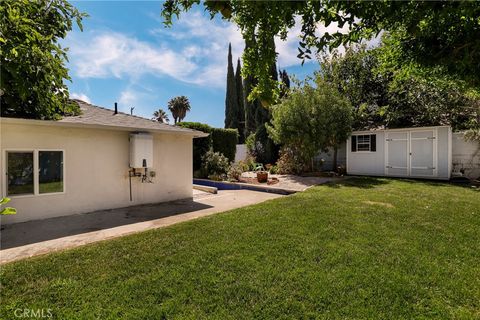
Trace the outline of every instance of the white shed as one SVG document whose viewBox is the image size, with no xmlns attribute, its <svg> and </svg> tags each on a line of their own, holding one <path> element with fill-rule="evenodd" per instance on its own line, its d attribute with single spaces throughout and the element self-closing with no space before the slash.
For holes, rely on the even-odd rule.
<svg viewBox="0 0 480 320">
<path fill-rule="evenodd" d="M 449 180 L 452 169 L 452 131 L 450 126 L 438 126 L 436 127 L 427 127 L 363 131 L 354 131 L 347 141 L 347 173 L 353 175 L 404 177 Z"/>
</svg>

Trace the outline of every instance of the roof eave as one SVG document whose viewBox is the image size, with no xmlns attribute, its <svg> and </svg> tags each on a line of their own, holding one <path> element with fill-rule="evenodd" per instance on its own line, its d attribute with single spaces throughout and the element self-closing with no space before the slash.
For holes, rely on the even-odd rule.
<svg viewBox="0 0 480 320">
<path fill-rule="evenodd" d="M 193 136 L 193 138 L 199 138 L 208 136 L 208 134 L 200 131 L 194 130 L 181 130 L 175 129 L 171 130 L 158 128 L 159 129 L 151 128 L 133 127 L 113 125 L 107 125 L 78 123 L 61 121 L 45 120 L 0 117 L 0 122 L 10 124 L 24 124 L 46 126 L 51 126 L 73 128 L 96 129 L 101 129 L 119 131 L 140 131 L 170 134 L 183 135 Z"/>
</svg>

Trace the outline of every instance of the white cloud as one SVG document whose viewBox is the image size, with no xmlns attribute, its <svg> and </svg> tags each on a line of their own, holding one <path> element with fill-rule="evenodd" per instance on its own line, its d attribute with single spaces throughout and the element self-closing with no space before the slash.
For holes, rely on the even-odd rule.
<svg viewBox="0 0 480 320">
<path fill-rule="evenodd" d="M 145 73 L 149 73 L 161 75 L 167 75 L 176 78 L 183 78 L 196 68 L 195 64 L 167 47 L 155 47 L 151 45 L 120 33 L 111 32 L 98 35 L 86 43 L 81 41 L 71 45 L 72 64 L 77 75 L 82 78 L 104 78 L 113 76 L 118 78 L 139 76 Z"/>
<path fill-rule="evenodd" d="M 70 98 L 74 99 L 78 99 L 88 103 L 91 103 L 91 101 L 89 97 L 86 94 L 82 93 L 77 93 L 74 92 L 70 93 Z"/>
<path fill-rule="evenodd" d="M 122 91 L 120 95 L 119 102 L 121 106 L 129 106 L 135 103 L 138 99 L 138 98 L 137 94 L 133 91 L 129 89 L 125 89 L 127 90 Z"/>
<path fill-rule="evenodd" d="M 70 39 L 70 58 L 73 71 L 79 78 L 106 78 L 113 77 L 127 79 L 132 83 L 139 83 L 138 79 L 144 75 L 152 75 L 160 77 L 169 77 L 184 82 L 209 87 L 225 87 L 228 42 L 232 44 L 232 52 L 235 66 L 236 59 L 240 57 L 244 48 L 244 42 L 240 31 L 235 24 L 217 20 L 212 21 L 209 16 L 198 11 L 184 13 L 179 20 L 175 21 L 172 28 L 160 27 L 149 31 L 155 41 L 142 41 L 132 36 L 116 32 L 92 32 L 88 34 L 76 35 Z M 301 30 L 300 19 L 296 19 L 296 24 L 290 31 L 286 41 L 275 39 L 278 56 L 278 65 L 282 68 L 300 64 L 301 60 L 297 58 Z M 332 23 L 327 29 L 319 24 L 318 33 L 346 31 L 346 26 L 341 29 Z M 124 101 L 132 101 L 132 97 L 125 96 Z"/>
</svg>

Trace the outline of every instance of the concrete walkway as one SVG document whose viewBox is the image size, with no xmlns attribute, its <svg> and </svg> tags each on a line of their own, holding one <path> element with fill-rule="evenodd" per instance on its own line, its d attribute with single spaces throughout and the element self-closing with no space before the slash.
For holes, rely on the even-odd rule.
<svg viewBox="0 0 480 320">
<path fill-rule="evenodd" d="M 0 234 L 1 239 L 0 264 L 34 256 L 75 247 L 95 242 L 114 238 L 147 230 L 165 227 L 170 225 L 261 202 L 283 196 L 277 194 L 258 192 L 246 190 L 231 190 L 220 191 L 216 194 L 194 190 L 193 200 L 182 200 L 172 202 L 115 209 L 28 222 L 6 225 Z"/>
</svg>

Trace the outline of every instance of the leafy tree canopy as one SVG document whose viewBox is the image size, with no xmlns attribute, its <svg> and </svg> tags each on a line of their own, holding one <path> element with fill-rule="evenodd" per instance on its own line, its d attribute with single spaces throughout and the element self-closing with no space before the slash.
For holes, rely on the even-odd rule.
<svg viewBox="0 0 480 320">
<path fill-rule="evenodd" d="M 168 115 L 163 109 L 159 108 L 158 110 L 154 111 L 153 116 L 153 120 L 155 120 L 162 123 L 167 123 L 169 122 L 169 118 Z"/>
<path fill-rule="evenodd" d="M 68 89 L 63 80 L 70 80 L 67 69 L 64 64 L 67 59 L 67 48 L 63 48 L 58 42 L 71 30 L 74 22 L 81 28 L 81 19 L 86 16 L 65 0 L 5 0 L 0 2 L 0 94 L 2 107 L 1 112 L 2 116 L 44 119 L 57 119 L 66 114 L 76 113 L 80 110 L 77 105 L 69 101 Z"/>
<path fill-rule="evenodd" d="M 294 26 L 296 16 L 301 22 L 301 40 L 299 44 L 299 59 L 309 59 L 312 55 L 311 47 L 317 51 L 332 50 L 340 46 L 370 38 L 383 30 L 392 31 L 399 29 L 406 30 L 400 40 L 409 58 L 426 65 L 443 65 L 452 73 L 458 75 L 474 85 L 480 83 L 480 22 L 480 7 L 476 1 L 439 2 L 423 1 L 333 1 L 329 0 L 313 1 L 258 1 L 230 0 L 228 1 L 207 1 L 201 2 L 212 17 L 219 13 L 224 19 L 237 23 L 245 40 L 251 43 L 250 48 L 244 52 L 244 78 L 249 75 L 254 75 L 258 82 L 250 98 L 259 97 L 264 105 L 274 103 L 278 97 L 278 85 L 270 76 L 270 67 L 275 64 L 276 54 L 272 39 L 276 36 L 286 40 L 289 28 Z M 200 4 L 200 0 L 168 0 L 164 3 L 162 14 L 167 26 L 172 24 L 173 17 L 178 17 L 182 11 L 188 11 L 194 4 Z M 335 22 L 340 28 L 348 29 L 341 32 L 318 34 L 318 27 L 321 23 L 327 26 Z"/>
<path fill-rule="evenodd" d="M 172 98 L 168 103 L 168 108 L 170 112 L 171 112 L 174 119 L 174 124 L 176 124 L 181 121 L 186 117 L 186 113 L 190 111 L 191 109 L 190 103 L 187 97 L 185 96 L 179 96 Z"/>
<path fill-rule="evenodd" d="M 299 151 L 307 165 L 319 151 L 330 148 L 335 149 L 338 145 L 346 140 L 351 132 L 352 116 L 352 108 L 348 100 L 341 95 L 336 88 L 327 82 L 318 74 L 314 85 L 307 83 L 292 89 L 287 97 L 283 99 L 281 103 L 272 107 L 272 116 L 271 125 L 267 125 L 268 132 L 275 142 L 289 148 L 293 148 Z"/>
<path fill-rule="evenodd" d="M 439 66 L 431 67 L 422 65 L 417 62 L 405 60 L 403 49 L 399 44 L 397 35 L 385 34 L 381 45 L 377 48 L 370 50 L 366 50 L 365 46 L 354 46 L 348 47 L 345 53 L 341 55 L 335 52 L 321 61 L 321 73 L 327 81 L 335 85 L 342 94 L 350 100 L 354 110 L 354 129 L 365 129 L 381 127 L 399 127 L 445 125 L 451 125 L 456 131 L 478 127 L 480 123 L 480 96 L 477 90 L 470 88 L 464 80 L 452 76 L 444 68 Z"/>
</svg>

